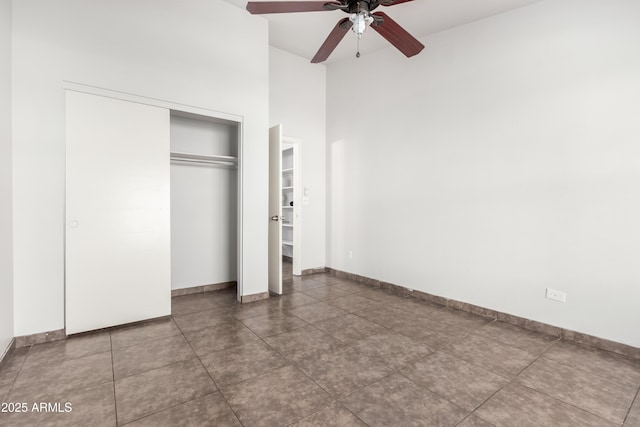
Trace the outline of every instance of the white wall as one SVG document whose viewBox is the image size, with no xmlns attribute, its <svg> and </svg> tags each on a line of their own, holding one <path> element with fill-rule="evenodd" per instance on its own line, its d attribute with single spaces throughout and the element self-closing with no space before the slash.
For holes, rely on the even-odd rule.
<svg viewBox="0 0 640 427">
<path fill-rule="evenodd" d="M 326 266 L 325 234 L 326 230 L 326 66 L 318 64 L 311 64 L 305 59 L 270 46 L 270 104 L 269 119 L 270 125 L 283 124 L 283 131 L 285 136 L 301 139 L 301 163 L 302 185 L 309 190 L 310 204 L 302 207 L 302 245 L 301 266 L 302 270 Z"/>
<path fill-rule="evenodd" d="M 11 140 L 11 45 L 12 9 L 11 0 L 0 0 L 0 358 L 4 353 L 14 336 L 13 307 L 13 298 L 12 247 L 13 243 L 12 234 L 12 194 L 11 175 L 12 171 Z"/>
<path fill-rule="evenodd" d="M 640 262 L 640 119 L 640 3 L 634 0 L 549 0 L 427 37 L 424 52 L 409 60 L 393 49 L 328 65 L 328 107 L 329 214 L 328 223 L 328 266 L 640 347 Z M 371 90 L 362 90 L 358 111 L 344 99 L 354 91 L 353 80 L 343 76 L 378 75 Z M 546 286 L 568 293 L 565 305 L 544 298 Z"/>
<path fill-rule="evenodd" d="M 267 282 L 268 82 L 268 30 L 266 21 L 219 0 L 190 0 L 178 2 L 167 0 L 70 0 L 55 2 L 44 0 L 23 0 L 14 3 L 13 112 L 13 146 L 15 329 L 16 336 L 63 328 L 64 259 L 63 255 L 64 157 L 64 122 L 63 81 L 70 81 L 242 116 L 244 121 L 243 181 L 244 229 L 243 264 L 244 294 L 266 292 Z"/>
<path fill-rule="evenodd" d="M 175 162 L 171 164 L 171 279 L 172 289 L 178 289 L 233 281 L 237 280 L 237 208 L 237 170 L 211 165 Z M 173 116 L 171 120 L 171 151 L 197 154 L 237 156 L 237 127 L 224 124 Z"/>
</svg>

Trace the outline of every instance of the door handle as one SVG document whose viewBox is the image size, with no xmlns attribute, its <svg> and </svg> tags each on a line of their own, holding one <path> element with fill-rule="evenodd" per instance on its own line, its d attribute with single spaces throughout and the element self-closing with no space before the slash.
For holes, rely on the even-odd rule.
<svg viewBox="0 0 640 427">
<path fill-rule="evenodd" d="M 279 220 L 279 219 L 278 215 L 274 215 L 276 216 L 272 216 L 271 219 L 273 221 L 278 222 Z"/>
</svg>

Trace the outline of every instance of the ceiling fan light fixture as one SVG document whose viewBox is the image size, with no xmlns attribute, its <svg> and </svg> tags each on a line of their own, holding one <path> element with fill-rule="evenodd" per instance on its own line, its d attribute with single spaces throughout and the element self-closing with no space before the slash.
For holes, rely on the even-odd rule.
<svg viewBox="0 0 640 427">
<path fill-rule="evenodd" d="M 353 24 L 352 29 L 359 39 L 360 38 L 368 26 L 373 22 L 374 18 L 369 14 L 365 12 L 360 12 L 358 13 L 354 13 L 350 15 L 349 19 Z"/>
</svg>

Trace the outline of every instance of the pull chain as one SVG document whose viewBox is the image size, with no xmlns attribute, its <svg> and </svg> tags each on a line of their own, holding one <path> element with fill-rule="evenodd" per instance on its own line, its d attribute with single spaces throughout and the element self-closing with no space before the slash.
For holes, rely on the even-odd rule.
<svg viewBox="0 0 640 427">
<path fill-rule="evenodd" d="M 357 34 L 357 49 L 356 58 L 360 58 L 360 50 L 359 52 L 360 39 L 362 34 L 363 33 L 359 32 Z M 361 17 L 360 12 L 361 14 L 361 10 L 360 8 L 361 6 L 359 1 L 357 4 L 357 14 L 360 18 Z"/>
</svg>

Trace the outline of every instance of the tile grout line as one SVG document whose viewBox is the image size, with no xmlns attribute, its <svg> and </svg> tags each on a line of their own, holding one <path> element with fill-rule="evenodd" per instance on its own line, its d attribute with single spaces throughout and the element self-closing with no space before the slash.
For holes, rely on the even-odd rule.
<svg viewBox="0 0 640 427">
<path fill-rule="evenodd" d="M 114 407 L 116 422 L 116 426 L 120 425 L 118 421 L 117 401 L 116 392 L 116 385 L 115 370 L 114 363 L 113 346 L 111 334 L 109 333 L 110 348 L 112 369 L 112 377 L 113 389 Z"/>
<path fill-rule="evenodd" d="M 597 352 L 602 352 L 613 355 L 613 357 L 618 357 L 627 360 L 633 360 L 614 352 L 611 352 L 586 345 L 576 343 L 572 341 L 565 340 L 560 337 L 553 342 L 550 346 L 548 346 L 540 357 L 541 357 L 551 349 L 554 345 L 561 343 L 566 343 L 570 345 L 585 349 L 597 350 Z M 576 365 L 560 361 L 555 360 L 549 357 L 545 357 L 545 359 L 551 362 L 575 369 L 581 372 L 586 374 L 595 376 L 607 380 L 612 380 L 607 376 L 599 374 L 601 373 L 589 371 L 585 369 L 580 365 Z M 640 370 L 633 367 L 629 367 L 639 374 L 640 374 Z M 598 360 L 596 363 L 600 363 Z"/>
<path fill-rule="evenodd" d="M 443 350 L 453 343 L 461 340 L 469 335 L 473 334 L 473 332 L 469 331 L 458 340 L 454 340 L 441 347 L 429 355 L 426 356 L 419 360 L 422 360 L 436 353 L 444 351 L 444 353 L 449 356 L 469 364 L 477 368 L 489 373 L 503 378 L 507 381 L 488 397 L 479 404 L 466 415 L 463 419 L 459 421 L 457 425 L 463 422 L 467 418 L 474 414 L 482 406 L 508 385 L 512 383 L 519 374 L 541 357 L 542 353 L 516 374 L 509 378 L 472 363 L 453 354 L 449 353 Z M 400 371 L 399 373 L 420 388 L 425 389 L 435 394 L 454 405 L 466 411 L 466 409 L 461 407 L 457 404 L 446 397 L 427 387 L 417 383 Z M 494 323 L 492 322 L 486 323 L 488 324 Z M 493 341 L 500 342 L 495 340 Z"/>
<path fill-rule="evenodd" d="M 363 386 L 336 400 L 340 404 L 352 413 L 353 413 L 349 407 L 342 403 L 351 396 L 378 382 L 382 381 L 397 373 L 398 374 L 404 376 L 399 370 L 392 370 L 392 371 L 378 379 L 375 380 Z M 368 426 L 368 424 L 358 416 L 354 412 L 354 415 L 366 425 Z"/>
<path fill-rule="evenodd" d="M 339 405 L 353 415 L 357 419 L 362 422 L 365 426 L 369 427 L 369 424 L 368 424 L 354 413 L 347 407 L 338 400 L 333 400 L 330 405 L 323 407 L 317 411 L 298 419 L 287 425 L 287 427 L 291 427 L 303 420 L 310 418 L 329 408 L 331 404 L 335 404 Z"/>
<path fill-rule="evenodd" d="M 370 425 L 367 423 L 361 418 L 356 414 L 349 408 L 347 406 L 340 402 L 337 402 L 340 406 L 344 408 L 348 411 L 357 419 L 362 422 L 365 426 L 369 427 Z"/>
<path fill-rule="evenodd" d="M 427 358 L 456 342 L 462 341 L 471 334 L 475 334 L 484 340 L 495 341 L 511 348 L 517 349 L 528 353 L 528 351 L 515 347 L 492 338 L 477 334 L 477 331 L 486 326 L 500 321 L 493 319 L 489 322 L 472 329 L 466 330 L 464 334 L 454 339 L 439 347 L 429 347 L 434 349 L 428 354 L 394 368 L 388 365 L 391 369 L 389 373 L 381 377 L 353 390 L 346 395 L 341 397 L 335 397 L 321 386 L 301 369 L 296 361 L 290 360 L 264 340 L 273 337 L 290 332 L 298 328 L 291 330 L 286 330 L 268 337 L 263 337 L 259 335 L 246 325 L 243 320 L 236 318 L 232 313 L 230 316 L 251 332 L 257 337 L 256 341 L 265 344 L 283 359 L 288 365 L 294 367 L 297 371 L 302 373 L 309 381 L 327 393 L 331 402 L 339 405 L 347 410 L 360 420 L 360 418 L 347 407 L 342 402 L 350 396 L 363 390 L 364 389 L 397 373 L 408 380 L 419 388 L 429 390 L 457 407 L 460 407 L 444 397 L 424 386 L 420 385 L 404 374 L 401 371 L 416 362 Z M 542 391 L 531 388 L 519 381 L 518 377 L 533 364 L 541 359 L 550 360 L 544 356 L 546 353 L 560 342 L 566 341 L 559 337 L 552 342 L 528 364 L 521 369 L 514 375 L 502 386 L 465 416 L 458 424 L 462 422 L 473 414 L 495 396 L 499 392 L 509 385 L 518 385 L 546 396 L 549 398 L 575 408 L 578 410 L 588 413 L 600 419 L 610 421 L 603 417 L 595 414 L 584 409 L 563 401 Z M 240 424 L 244 425 L 240 420 L 234 409 L 230 405 L 226 397 L 210 373 L 206 368 L 201 360 L 201 356 L 196 353 L 181 327 L 177 323 L 172 314 L 170 317 L 178 329 L 179 334 L 171 335 L 171 337 L 181 334 L 200 363 L 201 367 L 207 372 L 207 374 L 220 393 L 221 396 Z M 317 300 L 314 303 L 304 304 L 292 308 L 304 307 L 308 305 L 320 302 L 333 306 L 329 301 L 338 300 L 349 296 L 358 295 L 368 299 L 371 299 L 360 294 L 370 289 L 348 293 L 344 295 L 327 300 L 319 300 L 311 295 L 305 294 L 304 291 L 298 291 L 294 289 L 293 293 L 298 293 Z M 424 341 L 414 339 L 383 325 L 378 324 L 360 316 L 356 312 L 352 313 L 347 311 L 343 316 L 350 315 L 354 315 L 359 318 L 382 327 L 391 333 L 406 337 L 412 340 L 427 345 Z M 132 421 L 132 422 L 155 415 L 174 407 L 182 405 L 215 393 L 216 392 L 206 393 L 193 399 L 172 405 Z M 114 395 L 114 404 L 116 412 L 116 423 L 118 422 L 117 413 L 117 402 L 115 394 L 115 384 L 114 349 L 111 334 L 110 335 L 110 346 L 112 365 L 112 372 Z M 309 323 L 302 319 L 305 324 L 310 326 L 324 334 L 329 336 L 342 343 L 341 348 L 349 347 L 353 348 L 352 340 L 345 342 L 338 340 L 330 334 L 318 328 L 315 323 Z M 29 350 L 25 356 L 7 393 L 7 397 L 21 372 L 24 365 L 31 352 L 31 345 Z M 380 303 L 381 307 L 398 309 L 407 314 L 415 314 L 405 309 L 392 306 L 390 302 L 381 302 L 372 299 L 372 301 Z M 213 307 L 188 313 L 182 313 L 179 315 L 185 315 L 210 311 L 214 311 L 217 309 L 225 309 L 227 305 L 221 305 L 218 307 Z M 636 392 L 631 404 L 623 421 L 624 422 L 629 415 L 635 401 L 639 399 L 640 387 Z M 397 295 L 387 292 L 381 288 L 375 288 L 373 290 L 397 297 L 403 299 L 410 297 L 409 295 Z M 331 407 L 331 403 L 324 407 L 313 413 L 305 416 L 294 422 L 294 423 L 317 414 L 327 408 Z M 246 381 L 271 373 L 280 368 L 276 368 L 246 380 L 234 384 L 240 384 Z M 482 367 L 471 363 L 454 355 L 450 356 L 466 362 L 483 370 L 493 373 Z M 276 306 L 281 312 L 293 317 L 298 318 L 282 307 Z M 570 340 L 569 343 L 587 348 L 595 348 L 588 345 L 581 345 Z M 583 371 L 578 367 L 571 365 L 566 365 L 577 369 L 581 372 L 589 373 L 589 371 Z M 269 314 L 265 315 L 254 316 L 244 320 L 254 319 L 263 316 L 269 316 Z M 162 366 L 165 367 L 185 361 L 179 361 Z M 324 287 L 334 286 L 321 282 L 317 283 L 323 283 Z M 207 329 L 211 327 L 206 326 L 199 329 Z M 164 339 L 170 337 L 163 337 L 154 340 Z M 163 367 L 149 369 L 145 372 Z M 439 308 L 442 309 L 447 307 L 445 305 Z M 242 343 L 236 343 L 239 347 Z M 377 356 L 376 357 L 384 361 L 385 360 Z M 618 353 L 612 352 L 614 354 L 618 355 Z M 130 347 L 129 345 L 122 348 Z M 216 350 L 223 351 L 226 349 Z M 204 356 L 210 353 L 205 353 Z"/>
<path fill-rule="evenodd" d="M 112 343 L 112 351 L 119 352 L 119 351 L 133 347 L 144 345 L 165 339 L 167 339 L 175 337 L 180 335 L 180 333 L 176 333 L 172 335 L 170 335 L 162 336 L 151 339 L 146 340 L 146 339 L 142 342 L 140 342 L 119 347 L 114 349 Z M 68 359 L 71 360 L 73 359 Z"/>
<path fill-rule="evenodd" d="M 517 376 L 542 356 L 555 342 L 550 345 L 539 355 L 526 366 L 520 370 L 517 374 L 509 378 L 489 370 L 484 367 L 480 366 L 458 357 L 445 351 L 445 348 L 456 342 L 459 342 L 470 335 L 474 334 L 475 331 L 485 326 L 498 321 L 497 319 L 494 319 L 472 330 L 465 330 L 465 334 L 456 339 L 452 340 L 441 346 L 429 354 L 410 363 L 415 363 L 420 360 L 423 360 L 438 352 L 442 352 L 454 358 L 462 361 L 482 370 L 497 376 L 504 378 L 507 382 L 499 388 L 486 399 L 483 401 L 472 410 L 461 420 L 457 423 L 459 424 L 477 411 L 477 410 L 506 386 L 514 381 Z M 468 411 L 454 402 L 427 387 L 417 383 L 403 373 L 400 368 L 397 372 L 405 378 L 413 383 L 419 388 L 427 390 L 433 393 L 457 407 L 463 409 L 461 410 Z M 518 350 L 529 353 L 525 351 L 499 341 L 476 334 L 479 338 L 488 339 Z"/>
<path fill-rule="evenodd" d="M 220 392 L 221 396 L 225 399 L 219 388 L 202 363 L 202 362 L 197 354 L 193 349 L 190 343 L 184 334 L 184 333 L 173 317 L 173 315 L 169 316 L 178 329 L 180 334 L 173 335 L 163 338 L 169 338 L 177 336 L 182 336 L 193 352 L 194 357 L 174 362 L 161 366 L 145 370 L 119 379 L 119 380 L 155 370 L 164 368 L 188 361 L 193 358 L 197 358 L 201 365 L 216 387 L 217 390 L 201 395 L 189 400 L 171 405 L 157 411 L 150 413 L 138 418 L 131 420 L 124 424 L 122 424 L 123 426 L 157 414 L 169 409 L 185 404 L 215 393 Z M 114 387 L 115 385 L 115 378 L 114 380 Z M 157 341 L 156 339 L 151 341 Z M 229 405 L 230 409 L 233 410 Z M 238 416 L 234 413 L 234 415 Z"/>
<path fill-rule="evenodd" d="M 625 423 L 629 417 L 630 414 L 632 409 L 633 409 L 635 403 L 638 403 L 640 406 L 640 388 L 639 386 L 638 390 L 635 395 L 633 401 L 632 399 L 631 405 L 628 410 L 623 421 L 622 425 L 624 426 Z"/>
<path fill-rule="evenodd" d="M 591 375 L 608 381 L 612 381 L 610 377 L 601 374 L 597 372 L 593 372 L 588 370 L 584 368 L 580 365 L 576 365 L 555 360 L 549 356 L 545 357 L 545 355 L 551 348 L 560 343 L 567 343 L 571 345 L 589 349 L 594 349 L 596 349 L 592 347 L 581 345 L 575 343 L 570 341 L 566 341 L 562 338 L 558 338 L 549 346 L 545 350 L 539 357 L 538 359 L 544 359 L 547 361 L 564 366 L 569 368 L 574 369 L 583 374 L 587 375 Z M 630 367 L 639 374 L 640 374 L 640 370 Z M 614 355 L 622 357 L 623 359 L 627 359 L 623 356 L 621 356 L 616 353 L 613 353 Z M 597 349 L 595 350 L 602 351 L 602 352 L 611 353 L 605 350 Z M 600 363 L 598 360 L 596 363 Z"/>
<path fill-rule="evenodd" d="M 111 349 L 105 350 L 94 352 L 89 353 L 81 356 L 68 358 L 58 358 L 51 360 L 47 360 L 47 363 L 55 362 L 60 364 L 79 360 L 85 358 L 94 356 L 106 353 L 111 352 Z M 35 367 L 25 368 L 21 369 L 21 371 L 28 371 L 46 368 L 49 366 L 45 363 L 44 365 Z"/>
<path fill-rule="evenodd" d="M 339 404 L 351 413 L 364 424 L 368 426 L 368 424 L 354 413 L 347 407 L 340 402 L 341 400 L 354 393 L 384 378 L 388 375 L 374 381 L 359 388 L 348 395 L 340 398 L 337 398 L 308 375 L 300 368 L 296 362 L 287 358 L 275 348 L 271 346 L 268 342 L 261 338 L 263 342 L 301 373 L 310 381 L 326 393 L 328 394 L 332 401 Z M 308 326 L 310 326 L 322 333 L 338 341 L 344 346 L 350 347 L 348 344 L 338 340 L 329 334 L 316 327 L 313 323 L 308 323 Z M 290 426 L 304 419 L 312 416 L 329 407 L 328 404 L 315 412 L 294 421 L 288 426 Z"/>
<path fill-rule="evenodd" d="M 154 367 L 141 371 L 118 378 L 117 381 L 121 381 L 139 375 L 143 374 L 160 369 L 165 368 L 181 363 L 185 362 L 194 358 L 195 357 L 188 357 L 190 358 L 175 361 L 168 363 L 164 365 Z"/>
<path fill-rule="evenodd" d="M 505 313 L 489 309 L 471 304 L 472 310 L 468 310 L 451 305 L 451 302 L 458 304 L 462 302 L 419 291 L 417 293 L 430 298 L 424 298 L 413 293 L 414 289 L 410 289 L 400 285 L 385 283 L 391 286 L 391 294 L 399 296 L 412 298 L 440 305 L 444 307 L 486 318 L 486 314 L 473 312 L 474 307 L 483 310 L 487 310 L 496 314 L 499 321 L 513 325 L 532 332 L 540 333 L 551 336 L 558 336 L 563 340 L 578 345 L 584 346 L 598 350 L 608 352 L 632 361 L 640 362 L 640 353 L 634 353 L 637 355 L 630 355 L 623 351 L 610 350 L 606 348 L 606 342 L 611 344 L 620 345 L 633 351 L 639 350 L 638 348 L 628 345 L 604 339 L 605 343 L 605 347 L 601 347 L 597 344 L 592 344 L 586 343 L 574 337 L 572 338 L 567 337 L 567 332 L 571 336 L 572 334 L 583 335 L 588 339 L 592 339 L 601 340 L 599 338 L 578 332 L 564 329 L 540 322 L 515 316 L 515 320 L 532 321 L 540 325 L 557 329 L 558 335 L 549 332 L 545 332 L 536 328 L 532 328 L 506 320 L 500 320 L 501 315 L 505 315 L 510 316 Z M 370 289 L 378 289 L 386 292 L 388 290 L 383 286 L 385 282 L 379 280 L 356 274 L 334 269 L 327 266 L 326 274 L 333 277 L 344 278 L 366 286 Z M 434 298 L 445 301 L 445 303 L 434 301 L 431 298 Z M 349 279 L 350 275 L 354 277 Z"/>
<path fill-rule="evenodd" d="M 491 427 L 495 427 L 495 425 L 489 422 L 475 414 L 474 415 L 475 410 L 472 412 L 471 412 L 468 414 L 461 420 L 457 423 L 455 427 L 461 426 L 466 420 L 471 418 L 473 416 L 477 418 L 478 418 Z"/>
<path fill-rule="evenodd" d="M 24 364 L 31 350 L 32 345 L 30 345 L 24 358 L 20 364 L 20 365 L 16 371 L 16 375 L 15 376 L 11 382 L 7 390 L 6 396 L 2 396 L 4 400 L 8 400 L 9 397 L 21 373 L 22 373 Z"/>
<path fill-rule="evenodd" d="M 152 413 L 147 414 L 138 418 L 131 420 L 124 424 L 118 425 L 118 427 L 121 427 L 129 425 L 133 423 L 156 415 L 167 410 L 189 403 L 207 396 L 212 395 L 220 391 L 212 391 L 214 392 L 207 393 L 189 400 L 171 405 L 167 407 Z"/>
<path fill-rule="evenodd" d="M 171 366 L 191 359 L 191 357 L 184 359 L 170 362 L 163 365 L 148 368 L 141 371 L 136 371 L 122 376 L 116 379 L 119 381 L 138 375 L 155 370 Z M 119 348 L 115 349 L 115 353 L 125 349 L 129 349 L 133 347 L 139 347 L 144 346 L 150 343 L 154 343 L 158 341 L 170 339 L 182 336 L 188 344 L 188 342 L 180 330 L 180 333 L 144 341 L 140 343 Z M 114 370 L 114 381 L 116 380 L 115 373 L 115 367 Z M 112 350 L 112 361 L 113 359 L 113 354 L 114 350 Z"/>
<path fill-rule="evenodd" d="M 402 376 L 416 386 L 417 388 L 428 391 L 434 394 L 440 398 L 446 401 L 452 405 L 460 409 L 465 412 L 468 412 L 456 425 L 463 421 L 466 418 L 472 414 L 476 409 L 469 411 L 462 407 L 448 398 L 432 390 L 427 387 L 420 384 L 408 377 L 400 371 L 396 372 Z"/>
<path fill-rule="evenodd" d="M 572 403 L 567 402 L 552 395 L 542 390 L 535 389 L 519 381 L 518 378 L 523 372 L 536 362 L 541 359 L 543 359 L 545 354 L 554 346 L 560 342 L 562 342 L 562 338 L 560 337 L 549 346 L 537 357 L 510 380 L 508 384 L 518 385 L 524 387 L 537 393 L 539 393 L 561 403 L 609 422 L 615 423 L 615 422 L 597 414 L 596 414 L 585 408 L 582 408 Z M 572 366 L 564 364 L 562 365 L 568 366 Z"/>
<path fill-rule="evenodd" d="M 541 353 L 545 353 L 548 349 L 557 343 L 557 342 L 562 340 L 562 338 L 558 336 L 557 337 L 546 334 L 525 329 L 521 327 L 516 325 L 512 325 L 501 321 L 497 319 L 493 319 L 492 321 L 482 326 L 478 331 L 483 328 L 490 325 L 497 324 L 506 324 L 514 327 L 520 329 L 526 333 L 541 335 L 546 337 L 555 338 L 546 344 Z M 500 343 L 517 349 L 531 354 L 530 351 L 523 348 L 517 347 L 493 337 L 476 333 L 473 334 L 486 339 L 490 339 L 496 341 Z"/>
<path fill-rule="evenodd" d="M 287 364 L 287 365 L 277 368 L 271 370 L 247 379 L 231 384 L 229 386 L 234 386 L 264 376 L 268 375 L 270 373 L 287 366 L 291 366 L 301 373 L 310 381 L 318 387 L 332 398 L 334 397 L 326 390 L 306 374 L 303 370 L 299 368 L 296 362 L 291 360 L 287 358 L 275 348 L 270 345 L 263 337 L 258 336 L 259 340 L 263 342 L 263 344 L 267 345 L 270 349 L 279 355 Z M 294 420 L 290 425 L 294 424 L 307 417 L 314 414 L 310 414 L 299 419 Z M 221 393 L 234 413 L 235 415 L 235 411 L 225 398 L 224 394 L 221 390 Z M 314 413 L 315 414 L 325 409 L 327 407 L 322 407 L 321 409 Z M 306 323 L 308 324 L 302 327 L 312 326 L 312 324 Z M 286 331 L 282 333 L 292 332 L 290 331 Z M 239 417 L 235 416 L 239 421 Z M 241 421 L 239 422 L 244 426 Z M 281 334 L 276 334 L 276 336 Z"/>
<path fill-rule="evenodd" d="M 427 358 L 438 352 L 442 352 L 447 355 L 489 373 L 503 378 L 507 380 L 505 385 L 509 383 L 511 380 L 501 375 L 463 359 L 444 350 L 452 344 L 463 340 L 474 333 L 470 330 L 464 330 L 465 333 L 458 338 L 450 341 L 444 344 L 428 355 L 418 360 L 422 360 Z M 402 371 L 398 373 L 403 376 L 420 388 L 425 389 L 435 394 L 454 405 L 466 411 L 466 409 L 461 407 L 454 402 L 425 386 L 420 385 L 410 378 L 406 376 Z M 475 408 L 468 413 L 463 419 L 458 422 L 459 424 L 465 419 L 472 415 L 479 407 L 492 397 L 499 391 L 503 389 L 504 385 L 503 385 L 488 398 Z M 498 320 L 494 319 L 491 321 L 478 327 L 477 330 Z M 411 363 L 417 362 L 415 361 Z"/>
<path fill-rule="evenodd" d="M 562 404 L 573 408 L 577 410 L 588 414 L 605 421 L 608 423 L 612 423 L 621 426 L 623 425 L 599 415 L 592 412 L 587 409 L 579 407 L 574 404 L 567 402 L 551 395 L 543 391 L 535 389 L 519 382 L 516 383 L 516 385 L 519 385 L 532 391 L 543 395 Z"/>
<path fill-rule="evenodd" d="M 202 368 L 206 372 L 208 376 L 215 386 L 228 407 L 232 412 L 239 423 L 244 426 L 238 415 L 234 409 L 228 401 L 221 388 L 217 383 L 205 366 L 197 352 L 195 350 L 190 342 L 187 338 L 182 329 L 174 320 L 184 339 L 187 343 L 198 360 Z M 191 401 L 204 397 L 200 396 L 191 400 Z M 249 329 L 237 319 L 235 320 L 241 323 L 245 328 Z M 188 402 L 183 402 L 183 404 Z"/>
<path fill-rule="evenodd" d="M 340 402 L 354 394 L 372 385 L 389 377 L 394 374 L 400 375 L 408 380 L 419 388 L 428 390 L 432 392 L 455 406 L 461 408 L 456 404 L 450 401 L 444 397 L 416 383 L 401 372 L 406 366 L 419 360 L 426 358 L 435 353 L 437 350 L 433 350 L 428 354 L 424 356 L 416 358 L 416 359 L 394 368 L 387 364 L 383 359 L 378 356 L 375 356 L 390 368 L 390 372 L 380 378 L 371 381 L 353 390 L 348 394 L 335 401 L 338 402 L 344 407 L 352 413 L 354 412 Z M 383 327 L 392 333 L 402 336 L 402 334 L 383 325 L 378 325 Z M 425 345 L 430 348 L 432 348 L 422 341 L 416 340 L 410 337 L 404 336 L 407 338 L 418 343 Z M 396 307 L 390 306 L 388 302 L 383 302 L 375 301 L 380 303 L 384 307 L 390 307 L 394 308 Z M 350 343 L 343 343 L 346 347 L 354 348 Z M 317 329 L 333 338 L 333 336 L 325 332 L 314 326 Z M 402 309 L 397 309 L 409 314 L 414 314 Z M 355 414 L 353 415 L 366 424 L 366 423 Z M 371 322 L 370 320 L 357 316 L 362 319 Z M 462 338 L 468 336 L 470 332 L 461 337 Z M 466 411 L 463 407 L 461 410 Z M 356 313 L 348 313 L 352 315 Z M 455 340 L 447 344 L 447 345 L 455 341 Z"/>
<path fill-rule="evenodd" d="M 506 386 L 510 384 L 519 384 L 525 387 L 525 385 L 517 381 L 517 377 L 525 370 L 538 360 L 551 348 L 556 344 L 561 341 L 561 338 L 558 338 L 552 342 L 536 357 L 528 364 L 524 367 L 516 374 L 514 375 L 501 387 L 488 398 L 479 405 L 466 416 L 465 419 L 476 411 L 480 407 L 483 405 Z M 468 331 L 464 336 L 450 342 L 435 351 L 438 351 L 454 342 L 459 341 L 470 334 L 472 334 L 481 328 L 489 324 L 492 324 L 499 321 L 496 319 L 492 319 L 489 322 L 475 329 Z M 397 372 L 404 377 L 413 382 L 411 379 L 403 375 L 401 371 L 408 364 L 406 364 L 392 371 L 388 374 L 380 379 L 373 381 L 372 384 L 391 375 L 396 372 Z M 359 292 L 353 292 L 340 297 L 337 297 L 326 301 L 322 300 L 321 301 L 327 304 L 332 305 L 330 301 L 336 300 L 345 296 L 353 295 L 357 295 L 365 291 L 361 291 Z M 334 401 L 341 404 L 341 400 L 343 400 L 350 395 L 357 392 L 370 385 L 371 384 L 367 384 L 353 391 L 348 395 Z M 510 345 L 498 340 L 493 340 L 495 341 L 512 348 L 520 350 L 528 354 L 528 351 Z M 297 368 L 314 383 L 313 379 L 308 377 L 297 365 L 298 364 L 290 360 L 290 363 Z M 289 360 L 273 347 L 269 346 L 288 362 Z M 368 319 L 363 318 L 355 312 L 346 314 L 354 315 L 364 320 L 369 321 Z M 416 359 L 416 361 L 428 357 L 436 352 L 434 351 L 427 355 L 421 358 Z M 379 325 L 390 331 L 394 333 L 399 333 L 383 325 Z M 302 418 L 303 419 L 318 413 L 324 409 L 324 408 L 312 414 Z M 381 304 L 385 307 L 389 307 L 389 303 L 386 302 Z M 567 405 L 572 406 L 578 409 L 590 413 L 581 408 L 576 407 L 573 405 L 569 404 Z M 302 294 L 313 297 L 313 296 L 305 294 L 304 292 L 296 291 L 294 288 L 294 292 L 302 293 Z M 484 339 L 494 339 L 480 335 L 478 336 Z M 566 402 L 563 402 L 557 399 L 552 396 L 548 396 L 553 399 L 561 402 L 567 404 Z M 411 314 L 402 308 L 398 308 L 406 313 Z M 260 339 L 268 345 L 269 345 L 261 336 Z M 605 419 L 594 414 L 591 414 L 601 419 Z M 342 343 L 345 345 L 351 347 L 351 345 L 346 343 Z M 314 324 L 310 324 L 316 329 L 318 329 Z M 327 334 L 325 331 L 321 331 L 322 333 Z M 316 383 L 320 388 L 324 390 L 324 389 Z M 422 387 L 418 384 L 419 388 L 424 388 Z M 487 370 L 481 367 L 480 367 L 480 369 Z M 290 332 L 286 331 L 282 333 Z M 326 287 L 328 285 L 325 283 Z M 533 391 L 540 392 L 535 390 Z M 280 334 L 276 334 L 275 336 Z M 328 334 L 330 336 L 332 334 Z M 411 337 L 408 338 L 412 339 Z M 378 301 L 372 300 L 378 302 Z"/>
<path fill-rule="evenodd" d="M 261 340 L 281 357 L 301 373 L 314 384 L 326 393 L 333 399 L 333 395 L 327 390 L 319 384 L 298 366 L 298 363 L 293 360 L 291 360 L 283 355 L 279 350 L 269 344 L 265 339 L 261 338 Z M 309 323 L 304 327 L 308 326 L 312 327 L 317 330 L 324 334 L 328 335 L 323 331 L 313 325 L 314 324 Z M 302 419 L 306 417 L 300 418 Z"/>
<path fill-rule="evenodd" d="M 249 329 L 262 340 L 264 341 L 265 338 L 269 338 L 277 336 L 282 334 L 291 332 L 304 327 L 311 325 L 311 324 L 295 315 L 286 310 L 281 311 L 286 312 L 286 316 L 294 318 L 304 323 L 304 325 L 297 327 L 275 334 L 263 337 L 253 330 L 247 325 L 244 322 L 248 320 L 256 319 L 260 317 L 268 317 L 272 316 L 268 314 L 266 315 L 262 315 L 242 320 L 237 320 Z"/>
<path fill-rule="evenodd" d="M 507 386 L 513 383 L 519 375 L 532 365 L 539 359 L 541 358 L 543 354 L 547 352 L 555 343 L 555 342 L 549 346 L 516 374 L 509 378 L 507 382 L 497 390 L 493 393 L 481 403 L 473 409 L 469 415 L 474 414 L 479 409 Z M 516 384 L 520 384 L 519 382 Z M 482 419 L 482 417 L 479 418 Z"/>
</svg>

